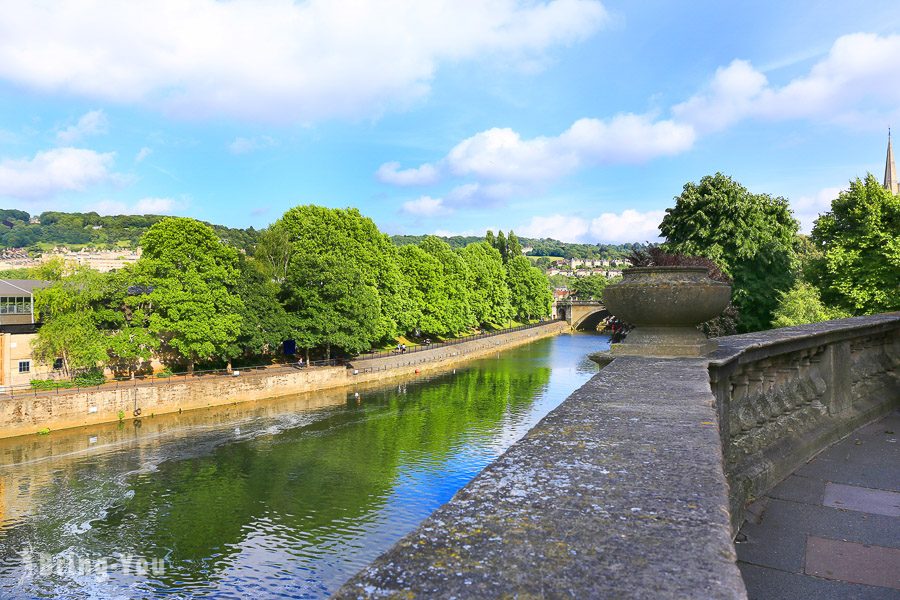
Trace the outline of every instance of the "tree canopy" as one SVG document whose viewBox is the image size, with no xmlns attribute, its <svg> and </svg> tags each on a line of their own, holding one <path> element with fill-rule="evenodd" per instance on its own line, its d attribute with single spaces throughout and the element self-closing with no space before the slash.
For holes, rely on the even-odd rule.
<svg viewBox="0 0 900 600">
<path fill-rule="evenodd" d="M 810 278 L 819 287 L 823 301 L 855 314 L 864 314 L 900 310 L 900 197 L 883 188 L 873 175 L 869 174 L 865 180 L 856 179 L 832 202 L 831 210 L 817 219 L 812 232 L 812 241 L 821 254 L 811 261 Z"/>
<path fill-rule="evenodd" d="M 675 200 L 675 206 L 668 209 L 659 229 L 665 238 L 664 247 L 668 252 L 710 258 L 734 281 L 732 297 L 740 312 L 738 326 L 741 331 L 753 331 L 769 328 L 779 293 L 789 290 L 795 280 L 793 242 L 799 226 L 791 214 L 786 199 L 765 194 L 754 194 L 729 177 L 718 174 L 701 178 L 699 183 L 688 182 Z"/>
<path fill-rule="evenodd" d="M 163 344 L 187 362 L 189 371 L 193 371 L 194 362 L 225 356 L 240 332 L 242 301 L 233 291 L 238 279 L 236 250 L 220 242 L 211 227 L 193 219 L 172 217 L 162 220 L 151 227 L 140 241 L 144 252 L 136 268 L 137 280 L 146 285 L 153 310 L 149 318 L 149 330 L 160 338 Z"/>
</svg>

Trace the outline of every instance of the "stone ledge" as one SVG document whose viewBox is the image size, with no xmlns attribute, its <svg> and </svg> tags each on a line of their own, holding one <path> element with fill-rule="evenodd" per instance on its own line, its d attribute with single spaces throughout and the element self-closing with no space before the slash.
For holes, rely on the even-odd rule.
<svg viewBox="0 0 900 600">
<path fill-rule="evenodd" d="M 752 361 L 757 359 L 759 353 L 768 354 L 786 352 L 794 348 L 807 347 L 811 345 L 823 345 L 851 337 L 879 333 L 895 329 L 900 325 L 900 312 L 880 314 L 848 318 L 718 338 L 719 347 L 710 357 L 710 367 L 721 367 L 739 358 L 744 361 Z M 784 346 L 784 348 L 772 348 L 775 346 Z"/>
<path fill-rule="evenodd" d="M 527 597 L 746 598 L 736 563 L 727 511 L 728 501 L 714 398 L 708 385 L 707 360 L 618 358 L 569 398 L 413 532 L 337 591 L 337 598 L 380 597 Z"/>
</svg>

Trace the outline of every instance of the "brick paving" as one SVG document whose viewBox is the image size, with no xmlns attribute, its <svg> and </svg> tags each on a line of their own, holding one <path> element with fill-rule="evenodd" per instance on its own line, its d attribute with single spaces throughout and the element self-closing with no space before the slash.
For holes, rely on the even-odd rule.
<svg viewBox="0 0 900 600">
<path fill-rule="evenodd" d="M 737 551 L 740 566 L 750 600 L 813 599 L 900 600 L 900 438 L 900 410 L 859 430 L 827 449 L 786 479 L 752 507 L 738 538 Z"/>
</svg>

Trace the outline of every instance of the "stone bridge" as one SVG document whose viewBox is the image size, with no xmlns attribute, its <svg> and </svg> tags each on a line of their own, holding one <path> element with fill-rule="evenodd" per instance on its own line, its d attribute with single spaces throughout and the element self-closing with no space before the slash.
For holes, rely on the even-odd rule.
<svg viewBox="0 0 900 600">
<path fill-rule="evenodd" d="M 602 302 L 595 300 L 582 300 L 566 298 L 553 303 L 552 315 L 569 323 L 573 329 L 588 330 L 596 330 L 603 319 L 611 315 Z"/>
</svg>

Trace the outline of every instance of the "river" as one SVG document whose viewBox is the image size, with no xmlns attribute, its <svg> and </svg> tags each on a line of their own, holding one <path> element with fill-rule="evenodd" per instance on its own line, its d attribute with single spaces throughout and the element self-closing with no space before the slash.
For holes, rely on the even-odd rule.
<svg viewBox="0 0 900 600">
<path fill-rule="evenodd" d="M 577 333 L 548 338 L 467 363 L 453 371 L 423 376 L 357 392 L 347 390 L 144 419 L 0 442 L 0 598 L 317 598 L 326 596 L 417 525 L 597 371 L 585 355 L 608 347 L 608 337 Z"/>
</svg>

